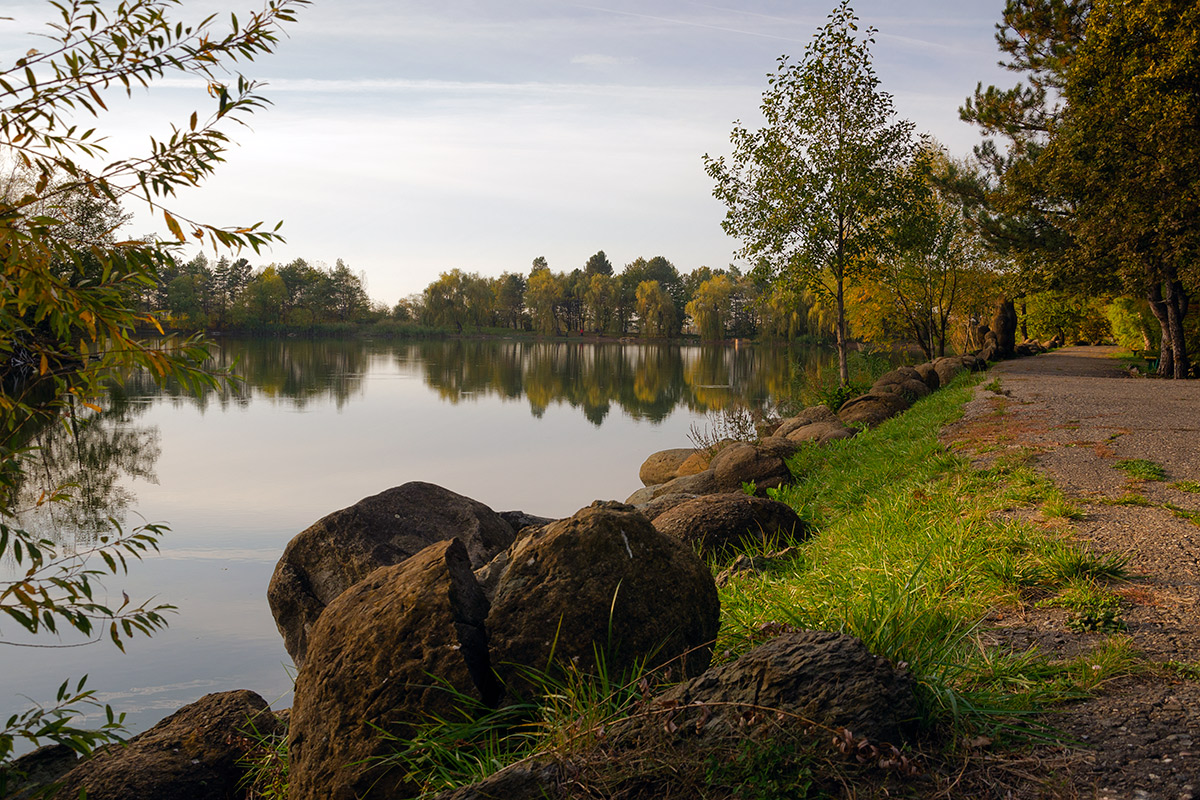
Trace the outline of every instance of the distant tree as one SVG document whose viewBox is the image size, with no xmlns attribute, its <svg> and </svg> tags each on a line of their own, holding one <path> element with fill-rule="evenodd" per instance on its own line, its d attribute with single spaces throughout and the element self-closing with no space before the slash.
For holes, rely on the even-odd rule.
<svg viewBox="0 0 1200 800">
<path fill-rule="evenodd" d="M 360 318 L 370 310 L 370 302 L 361 276 L 356 274 L 339 258 L 329 273 L 327 283 L 330 294 L 329 306 L 334 320 L 342 322 L 353 321 Z"/>
<path fill-rule="evenodd" d="M 504 272 L 493 286 L 494 306 L 502 325 L 519 330 L 524 327 L 524 297 L 526 289 L 526 282 L 524 276 L 519 273 Z"/>
<path fill-rule="evenodd" d="M 598 272 L 590 276 L 584 299 L 588 322 L 592 330 L 598 333 L 615 332 L 617 320 L 617 281 L 609 274 Z"/>
<path fill-rule="evenodd" d="M 654 335 L 667 337 L 678 335 L 686 303 L 683 282 L 675 266 L 661 255 L 648 260 L 640 257 L 626 265 L 619 277 L 618 312 L 622 333 L 627 332 L 630 321 L 637 308 L 637 293 L 639 285 L 648 281 L 656 282 L 672 305 L 671 321 L 675 328 Z"/>
<path fill-rule="evenodd" d="M 687 306 L 687 312 L 691 316 L 701 339 L 716 340 L 724 338 L 726 326 L 732 315 L 732 297 L 736 286 L 727 275 L 716 275 L 700 285 L 694 296 Z"/>
<path fill-rule="evenodd" d="M 727 233 L 743 240 L 741 255 L 768 263 L 777 280 L 794 282 L 829 296 L 835 307 L 840 381 L 848 382 L 848 339 L 845 310 L 845 288 L 865 267 L 864 255 L 876 247 L 881 236 L 880 217 L 895 203 L 894 178 L 914 150 L 913 125 L 894 118 L 891 96 L 881 90 L 870 56 L 874 28 L 857 39 L 858 19 L 844 0 L 807 47 L 801 64 L 792 64 L 785 55 L 770 80 L 761 107 L 767 126 L 753 133 L 737 124 L 730 137 L 735 149 L 730 160 L 705 156 L 706 171 L 717 182 L 713 194 L 729 207 L 723 225 Z"/>
<path fill-rule="evenodd" d="M 444 272 L 424 290 L 421 317 L 422 324 L 434 327 L 450 327 L 460 334 L 468 320 L 466 290 L 465 292 L 467 276 L 459 269 L 454 269 L 448 272 Z"/>
<path fill-rule="evenodd" d="M 674 335 L 679 325 L 671 297 L 663 289 L 658 281 L 648 280 L 639 284 L 636 291 L 636 307 L 639 320 L 639 330 L 643 337 L 668 337 Z"/>
<path fill-rule="evenodd" d="M 547 267 L 532 271 L 528 280 L 525 301 L 531 315 L 535 332 L 547 335 L 558 335 L 560 331 L 560 312 L 566 295 L 564 283 L 561 276 L 554 276 Z"/>
<path fill-rule="evenodd" d="M 254 324 L 279 325 L 283 320 L 287 297 L 287 287 L 274 265 L 265 268 L 251 279 L 243 294 L 247 321 Z"/>
<path fill-rule="evenodd" d="M 463 287 L 467 319 L 478 331 L 485 327 L 493 326 L 495 313 L 495 296 L 491 283 L 477 273 L 470 273 L 465 276 Z"/>
<path fill-rule="evenodd" d="M 585 266 L 584 271 L 588 278 L 598 274 L 609 276 L 613 275 L 614 271 L 613 266 L 602 249 L 588 259 Z"/>
</svg>

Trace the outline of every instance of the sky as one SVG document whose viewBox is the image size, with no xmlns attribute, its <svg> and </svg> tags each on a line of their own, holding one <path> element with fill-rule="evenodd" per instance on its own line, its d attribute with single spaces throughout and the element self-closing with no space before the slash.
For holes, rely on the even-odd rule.
<svg viewBox="0 0 1200 800">
<path fill-rule="evenodd" d="M 603 249 L 618 270 L 638 257 L 665 256 L 682 272 L 734 263 L 739 243 L 720 229 L 725 207 L 713 197 L 701 157 L 727 154 L 734 121 L 757 128 L 761 93 L 781 54 L 798 60 L 836 0 L 748 0 L 724 5 L 682 0 L 595 0 L 595 4 L 550 0 L 315 0 L 287 30 L 275 53 L 240 68 L 260 82 L 273 105 L 230 132 L 237 144 L 211 179 L 171 203 L 181 214 L 219 225 L 281 222 L 286 242 L 248 259 L 256 266 L 302 259 L 331 266 L 339 258 L 364 277 L 371 297 L 390 306 L 453 268 L 495 277 L 506 271 L 527 273 L 534 258 L 543 255 L 555 272 L 581 268 L 592 254 Z M 853 4 L 864 28 L 877 28 L 872 54 L 882 90 L 892 94 L 897 112 L 959 157 L 969 155 L 979 133 L 958 119 L 958 108 L 978 83 L 1010 85 L 1015 79 L 999 67 L 994 35 L 1004 0 L 859 0 Z M 172 78 L 125 101 L 115 98 L 97 125 L 114 157 L 144 153 L 150 136 L 163 138 L 198 109 L 203 117 L 213 106 L 199 83 Z M 5 65 L 39 42 L 33 36 L 54 13 L 49 3 L 4 0 L 0 10 L 0 52 Z M 255 10 L 257 0 L 185 0 L 181 19 Z M 167 233 L 158 221 L 130 203 L 136 233 Z"/>
</svg>

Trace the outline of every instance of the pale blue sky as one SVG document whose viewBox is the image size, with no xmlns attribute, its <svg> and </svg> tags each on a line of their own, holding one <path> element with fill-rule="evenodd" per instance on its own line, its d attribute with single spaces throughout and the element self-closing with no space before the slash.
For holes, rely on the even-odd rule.
<svg viewBox="0 0 1200 800">
<path fill-rule="evenodd" d="M 234 130 L 238 146 L 204 189 L 181 196 L 176 206 L 184 213 L 220 224 L 283 220 L 287 243 L 251 260 L 255 265 L 301 257 L 331 264 L 338 258 L 366 275 L 371 296 L 391 304 L 454 267 L 496 276 L 505 270 L 527 272 L 533 257 L 544 255 L 556 271 L 581 267 L 591 254 L 603 248 L 617 268 L 639 256 L 666 255 L 681 271 L 729 264 L 738 245 L 719 228 L 725 210 L 714 198 L 700 157 L 726 153 L 733 120 L 753 124 L 766 78 L 782 53 L 797 58 L 833 6 L 833 0 L 748 0 L 739 4 L 654 0 L 584 3 L 529 0 L 490 2 L 387 0 L 318 0 L 301 14 L 276 54 L 246 67 L 246 75 L 265 80 L 274 106 L 253 118 L 251 130 Z M 1007 84 L 993 39 L 1003 0 L 862 0 L 853 4 L 864 24 L 879 28 L 873 53 L 883 89 L 894 96 L 897 111 L 959 155 L 967 155 L 979 136 L 957 118 L 957 109 L 979 81 Z M 115 153 L 125 155 L 208 103 L 201 88 L 176 84 L 116 106 L 103 125 Z M 5 0 L 0 25 L 0 53 L 7 63 L 35 42 L 20 36 L 49 17 L 49 5 Z M 253 8 L 252 0 L 188 0 L 182 5 L 188 15 Z M 139 232 L 153 227 L 139 218 Z"/>
</svg>

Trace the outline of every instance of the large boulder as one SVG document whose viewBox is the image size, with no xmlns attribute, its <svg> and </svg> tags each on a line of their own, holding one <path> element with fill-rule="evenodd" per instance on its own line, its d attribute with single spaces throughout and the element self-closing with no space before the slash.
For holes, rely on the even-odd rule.
<svg viewBox="0 0 1200 800">
<path fill-rule="evenodd" d="M 785 419 L 775 431 L 775 436 L 791 439 L 790 434 L 798 429 L 819 423 L 836 422 L 837 418 L 835 413 L 825 405 L 816 405 L 805 409 L 795 416 Z"/>
<path fill-rule="evenodd" d="M 326 606 L 336 597 L 379 567 L 399 564 L 434 543 L 456 538 L 462 541 L 473 565 L 478 568 L 509 546 L 515 537 L 513 527 L 484 504 L 432 484 L 414 481 L 364 499 L 354 505 L 324 517 L 289 541 L 268 586 L 268 601 L 287 650 L 298 667 L 304 664 L 309 633 Z"/>
<path fill-rule="evenodd" d="M 870 389 L 871 394 L 892 393 L 901 395 L 911 402 L 926 396 L 932 391 L 926 384 L 918 371 L 911 367 L 903 366 L 884 374 L 877 379 Z"/>
<path fill-rule="evenodd" d="M 920 378 L 931 391 L 936 390 L 941 387 L 941 382 L 937 372 L 932 362 L 926 362 L 914 367 Z"/>
<path fill-rule="evenodd" d="M 247 689 L 208 695 L 181 709 L 122 746 L 109 746 L 82 762 L 64 777 L 54 798 L 74 800 L 85 795 L 92 800 L 227 800 L 240 796 L 239 785 L 246 772 L 240 764 L 251 745 L 250 732 L 265 735 L 278 733 L 280 723 L 260 696 Z"/>
<path fill-rule="evenodd" d="M 568 780 L 567 764 L 545 756 L 522 761 L 502 769 L 474 784 L 445 791 L 435 796 L 433 800 L 547 800 L 566 796 Z"/>
<path fill-rule="evenodd" d="M 755 443 L 743 443 L 731 446 L 722 451 L 713 459 L 711 469 L 714 479 L 714 487 L 706 493 L 739 491 L 746 483 L 754 483 L 760 492 L 768 488 L 777 488 L 793 481 L 793 476 L 786 463 L 787 459 L 798 449 L 799 445 L 777 436 L 772 436 Z"/>
<path fill-rule="evenodd" d="M 630 504 L 652 521 L 660 515 L 679 505 L 701 496 L 697 494 L 687 493 L 669 493 L 660 495 L 640 504 Z"/>
<path fill-rule="evenodd" d="M 966 365 L 963 357 L 953 357 L 942 357 L 934 360 L 932 364 L 941 386 L 946 386 L 959 374 L 969 369 Z"/>
<path fill-rule="evenodd" d="M 838 419 L 847 426 L 858 425 L 874 427 L 908 408 L 909 404 L 901 395 L 890 393 L 875 393 L 871 392 L 848 400 L 838 411 Z"/>
<path fill-rule="evenodd" d="M 0 764 L 0 796 L 8 800 L 30 800 L 37 797 L 43 797 L 51 784 L 56 783 L 79 763 L 79 754 L 62 743 L 43 746 L 15 759 Z"/>
<path fill-rule="evenodd" d="M 487 622 L 492 664 L 515 695 L 537 690 L 527 679 L 529 670 L 554 670 L 557 665 L 570 664 L 587 673 L 597 669 L 596 657 L 599 653 L 609 674 L 617 679 L 643 661 L 650 667 L 668 664 L 676 675 L 697 675 L 707 667 L 718 625 L 719 603 L 713 578 L 706 564 L 684 543 L 657 531 L 643 515 L 628 505 L 599 502 L 517 541 L 508 554 L 506 567 L 498 580 Z"/>
<path fill-rule="evenodd" d="M 403 736 L 411 724 L 433 713 L 450 717 L 464 696 L 489 706 L 499 701 L 499 687 L 491 673 L 485 624 L 489 604 L 474 577 L 466 549 L 459 539 L 435 543 L 401 564 L 380 568 L 333 600 L 313 628 L 307 658 L 297 677 L 289 732 L 290 800 L 349 800 L 404 796 L 398 777 L 386 774 L 370 760 L 388 751 L 380 731 Z"/>
<path fill-rule="evenodd" d="M 736 732 L 745 712 L 776 711 L 832 728 L 845 727 L 857 737 L 879 742 L 901 743 L 913 732 L 918 713 L 914 681 L 908 673 L 871 654 L 858 638 L 825 631 L 801 631 L 782 635 L 754 649 L 734 661 L 712 669 L 667 691 L 657 703 L 680 729 L 697 732 L 700 737 Z M 650 723 L 662 724 L 661 716 L 649 715 Z"/>
<path fill-rule="evenodd" d="M 853 437 L 854 432 L 834 416 L 831 420 L 816 422 L 791 430 L 786 437 L 789 441 L 794 443 L 815 442 L 819 445 L 823 445 L 831 441 Z"/>
<path fill-rule="evenodd" d="M 680 504 L 656 517 L 652 523 L 657 530 L 685 541 L 703 555 L 726 554 L 738 551 L 747 540 L 762 542 L 801 540 L 809 534 L 805 524 L 789 505 L 775 500 L 748 496 L 741 492 L 702 496 Z"/>
<path fill-rule="evenodd" d="M 710 468 L 700 472 L 689 475 L 683 475 L 665 483 L 636 490 L 625 502 L 630 505 L 641 505 L 646 504 L 663 495 L 682 494 L 691 494 L 696 495 L 707 494 L 719 491 L 714 471 Z"/>
<path fill-rule="evenodd" d="M 660 451 L 652 454 L 643 462 L 639 472 L 639 477 L 645 487 L 664 483 L 676 477 L 681 465 L 697 452 L 694 448 L 678 448 Z"/>
</svg>

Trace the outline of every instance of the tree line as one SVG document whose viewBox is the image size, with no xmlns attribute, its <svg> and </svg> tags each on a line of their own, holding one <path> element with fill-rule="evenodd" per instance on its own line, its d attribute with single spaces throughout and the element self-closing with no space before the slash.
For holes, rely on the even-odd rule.
<svg viewBox="0 0 1200 800">
<path fill-rule="evenodd" d="M 820 320 L 813 312 L 812 298 L 799 298 L 780 313 L 785 304 L 775 303 L 772 288 L 753 272 L 744 275 L 737 267 L 715 269 L 705 266 L 683 274 L 666 257 L 636 258 L 617 273 L 603 250 L 589 257 L 584 265 L 569 272 L 553 272 L 544 257 L 534 258 L 529 273 L 507 272 L 495 278 L 456 269 L 443 273 L 420 294 L 402 300 L 393 311 L 394 317 L 456 332 L 497 328 L 551 335 L 575 334 L 672 338 L 688 331 L 713 340 L 733 337 L 821 335 Z"/>
<path fill-rule="evenodd" d="M 149 311 L 163 313 L 168 323 L 177 327 L 212 330 L 304 327 L 321 324 L 371 322 L 386 316 L 387 308 L 371 301 L 366 291 L 364 276 L 354 272 L 339 258 L 333 267 L 310 264 L 301 257 L 283 265 L 270 264 L 256 271 L 245 257 L 232 259 L 225 254 L 212 261 L 202 252 L 185 263 L 171 262 L 159 267 L 153 286 L 140 297 L 141 304 Z"/>
</svg>

